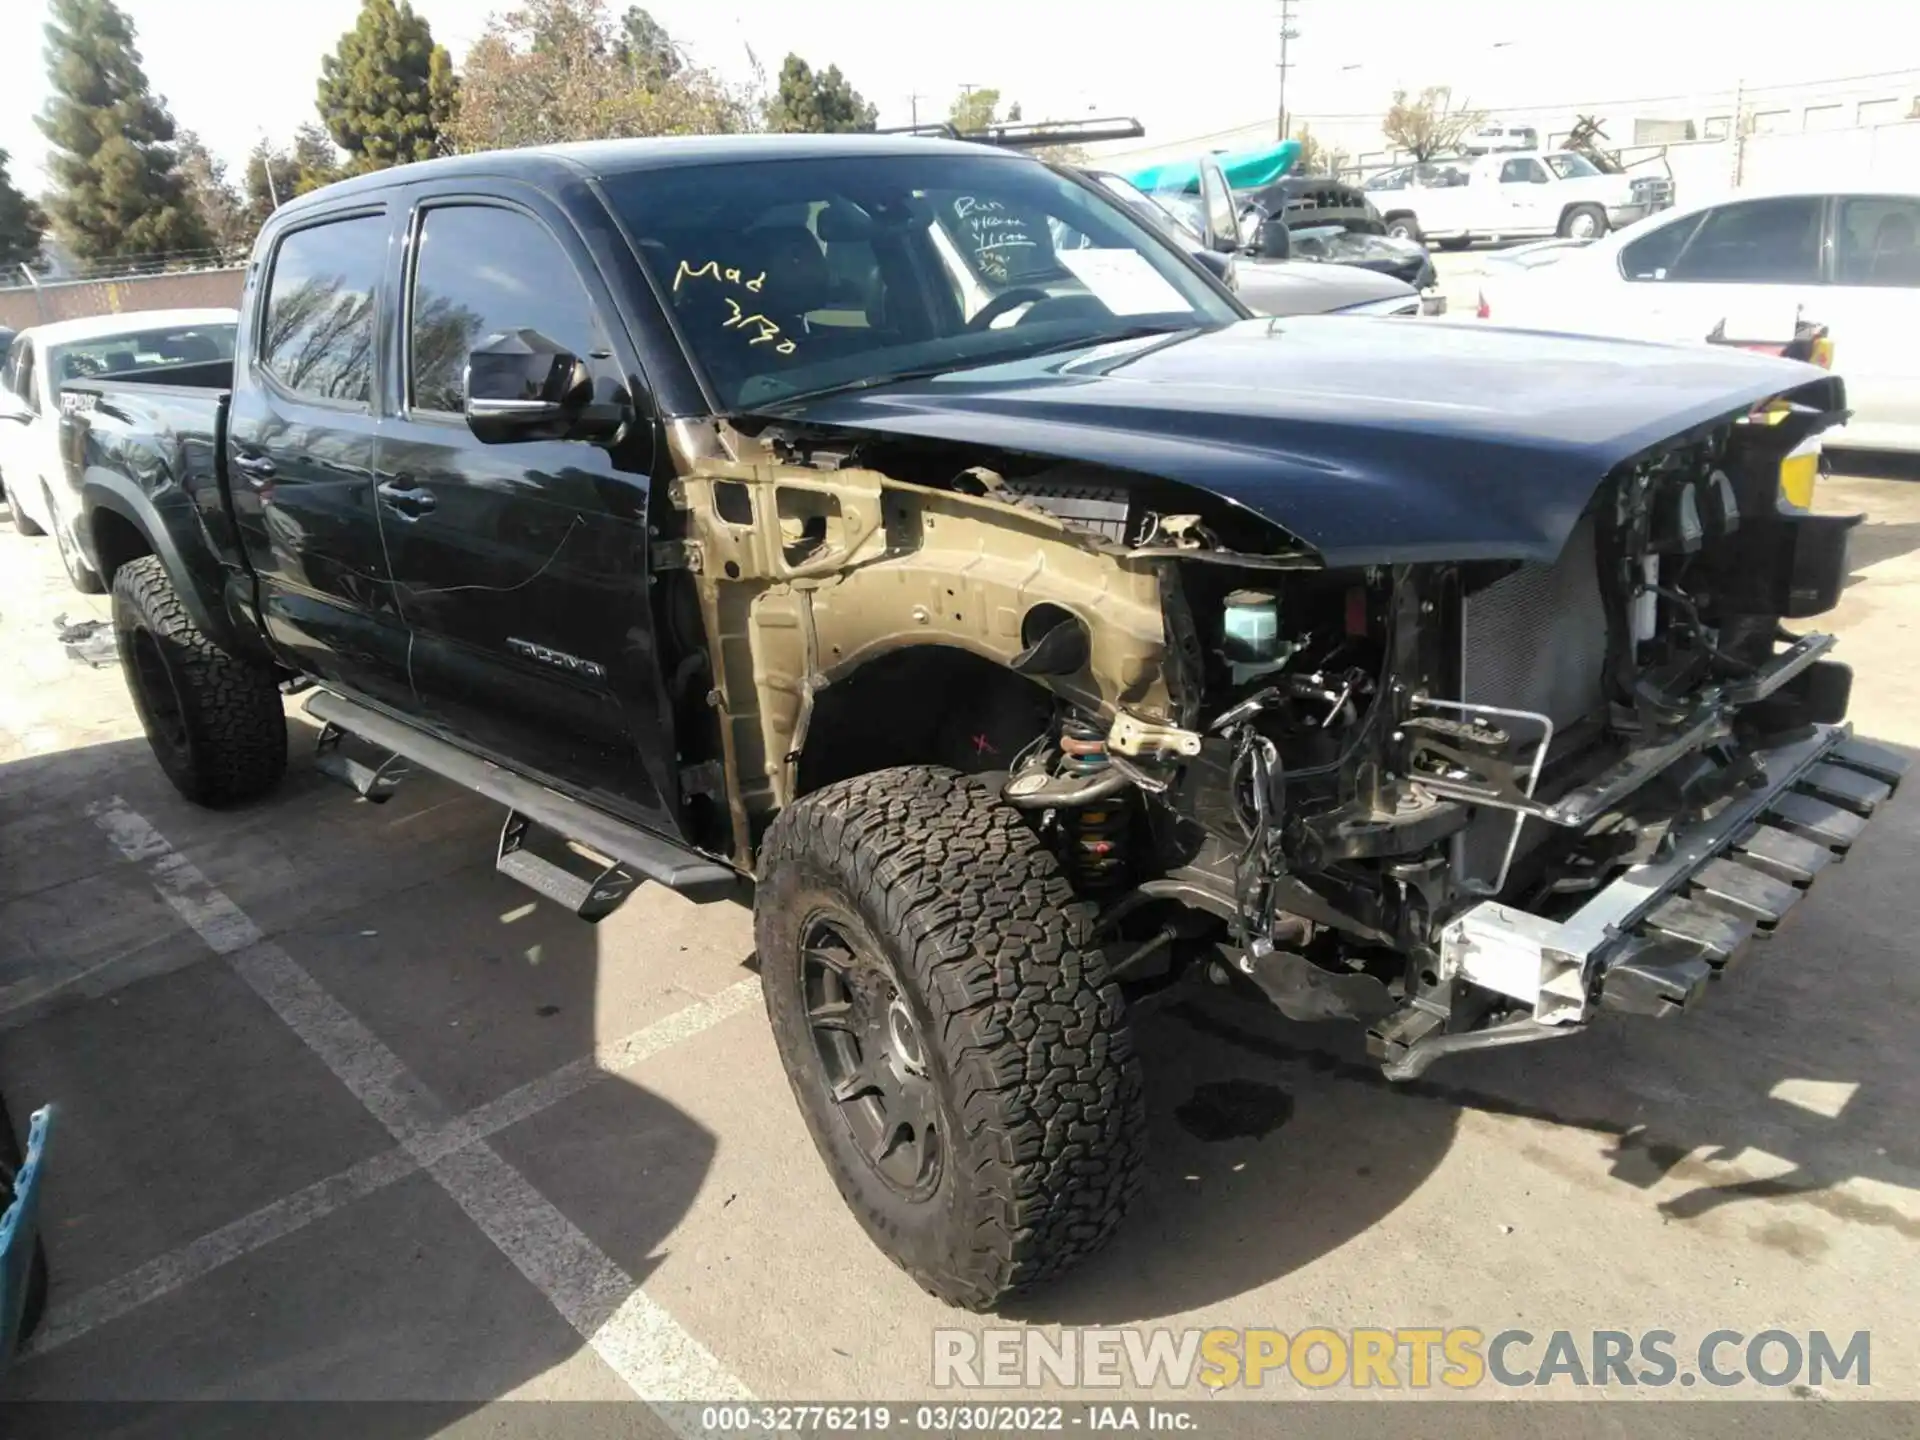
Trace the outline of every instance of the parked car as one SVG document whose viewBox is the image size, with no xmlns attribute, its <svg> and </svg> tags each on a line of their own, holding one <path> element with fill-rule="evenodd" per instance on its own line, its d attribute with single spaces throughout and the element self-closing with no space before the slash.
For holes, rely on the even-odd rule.
<svg viewBox="0 0 1920 1440">
<path fill-rule="evenodd" d="M 1118 173 L 1088 169 L 1080 172 L 1164 233 L 1258 313 L 1272 315 L 1343 313 L 1412 315 L 1424 312 L 1423 298 L 1416 287 L 1384 267 L 1369 275 L 1371 267 L 1319 269 L 1308 263 L 1320 256 L 1262 255 L 1257 244 L 1247 244 L 1236 220 L 1231 230 L 1209 232 L 1208 214 L 1199 194 L 1172 193 L 1150 196 Z M 1282 228 L 1288 245 L 1292 236 Z"/>
<path fill-rule="evenodd" d="M 1697 342 L 1730 315 L 1768 307 L 1795 312 L 1828 328 L 1837 367 L 1846 379 L 1852 418 L 1825 437 L 1826 446 L 1920 451 L 1920 191 L 1865 185 L 1736 195 L 1683 208 L 1525 274 L 1487 275 L 1481 285 L 1481 312 L 1496 324 L 1642 339 Z"/>
<path fill-rule="evenodd" d="M 1495 152 L 1477 157 L 1400 166 L 1371 178 L 1364 187 L 1382 215 L 1388 233 L 1411 239 L 1429 239 L 1448 248 L 1461 248 L 1477 240 L 1499 240 L 1544 235 L 1590 239 L 1632 223 L 1673 204 L 1672 181 L 1663 176 L 1604 173 L 1583 155 L 1570 150 L 1526 153 Z"/>
<path fill-rule="evenodd" d="M 13 338 L 0 371 L 0 485 L 4 485 L 16 528 L 29 537 L 53 533 L 70 580 L 81 592 L 99 593 L 104 586 L 74 539 L 80 512 L 79 495 L 60 457 L 60 386 L 71 380 L 124 375 L 157 384 L 199 384 L 229 371 L 237 312 L 231 308 L 118 313 L 27 327 Z"/>
<path fill-rule="evenodd" d="M 1258 317 L 1108 193 L 1026 157 L 913 137 L 760 135 L 617 141 L 453 157 L 366 174 L 288 201 L 265 222 L 249 269 L 230 388 L 99 380 L 68 386 L 91 562 L 110 579 L 121 662 L 160 768 L 194 802 L 234 805 L 270 791 L 288 764 L 283 692 L 308 688 L 326 767 L 372 796 L 403 759 L 505 805 L 499 867 L 587 919 L 606 914 L 646 877 L 701 899 L 737 894 L 749 875 L 764 1000 L 798 1107 L 839 1190 L 877 1245 L 943 1300 L 982 1309 L 1059 1274 L 1106 1240 L 1137 1187 L 1147 1134 L 1128 994 L 1198 976 L 1291 1017 L 1356 1023 L 1389 1076 L 1408 1079 L 1444 1054 L 1566 1035 L 1607 1013 L 1659 1017 L 1693 1006 L 1746 938 L 1773 925 L 1890 791 L 1903 762 L 1848 736 L 1848 671 L 1802 622 L 1836 603 L 1852 518 L 1775 512 L 1781 458 L 1845 412 L 1842 382 L 1813 366 L 1745 353 L 1334 316 Z"/>
</svg>

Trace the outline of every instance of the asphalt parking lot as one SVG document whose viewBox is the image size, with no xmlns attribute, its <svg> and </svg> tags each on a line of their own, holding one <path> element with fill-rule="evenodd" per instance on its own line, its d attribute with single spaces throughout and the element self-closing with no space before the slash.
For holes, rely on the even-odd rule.
<svg viewBox="0 0 1920 1440">
<path fill-rule="evenodd" d="M 900 1399 L 929 1393 L 933 1328 L 988 1324 L 930 1300 L 869 1245 L 816 1161 L 776 1060 L 757 989 L 748 913 L 647 889 L 594 929 L 495 874 L 496 809 L 434 779 L 411 779 L 384 807 L 366 804 L 310 767 L 312 724 L 289 703 L 295 764 L 274 799 L 233 813 L 200 812 L 176 798 L 152 763 L 115 668 L 92 669 L 55 631 L 107 612 L 67 587 L 52 545 L 0 528 L 0 1082 L 17 1116 L 46 1099 L 60 1108 L 44 1216 L 54 1284 L 45 1328 L 4 1383 L 24 1399 L 419 1399 L 476 1407 L 502 1399 Z M 1920 851 L 1920 786 L 1911 786 L 1701 1012 L 1670 1022 L 1610 1023 L 1570 1042 L 1463 1057 L 1398 1090 L 1379 1080 L 1350 1032 L 1294 1025 L 1196 988 L 1140 1016 L 1155 1139 L 1148 1188 L 1114 1247 L 1013 1317 L 1037 1325 L 1477 1326 L 1485 1329 L 1872 1330 L 1872 1396 L 1920 1399 L 1920 1304 L 1911 1285 L 1920 1233 L 1915 858 Z M 1827 480 L 1822 504 L 1865 511 L 1853 582 L 1833 619 L 1857 673 L 1854 716 L 1863 735 L 1920 748 L 1920 487 L 1886 480 Z"/>
</svg>

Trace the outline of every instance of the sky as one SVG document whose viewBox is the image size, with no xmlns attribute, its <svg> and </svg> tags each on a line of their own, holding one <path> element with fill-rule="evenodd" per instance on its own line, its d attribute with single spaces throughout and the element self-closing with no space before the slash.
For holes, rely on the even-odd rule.
<svg viewBox="0 0 1920 1440">
<path fill-rule="evenodd" d="M 890 125 L 918 116 L 938 119 L 963 85 L 996 87 L 1031 119 L 1123 113 L 1139 116 L 1154 144 L 1247 125 L 1277 111 L 1281 0 L 1025 0 L 982 7 L 911 0 L 656 0 L 648 7 L 695 61 L 744 81 L 751 49 L 771 75 L 791 50 L 819 68 L 836 63 Z M 1899 0 L 1588 0 L 1293 0 L 1288 102 L 1295 115 L 1383 113 L 1394 88 L 1446 84 L 1480 109 L 1623 100 L 1867 74 L 1920 62 L 1920 4 Z M 360 0 L 119 0 L 134 20 L 148 77 L 176 118 L 236 168 L 263 133 L 282 142 L 314 114 L 320 59 L 352 25 Z M 48 90 L 38 34 L 46 0 L 11 0 L 0 64 L 0 137 L 15 183 L 32 194 L 45 186 L 45 143 L 33 121 Z M 508 0 L 414 0 L 457 62 Z"/>
</svg>

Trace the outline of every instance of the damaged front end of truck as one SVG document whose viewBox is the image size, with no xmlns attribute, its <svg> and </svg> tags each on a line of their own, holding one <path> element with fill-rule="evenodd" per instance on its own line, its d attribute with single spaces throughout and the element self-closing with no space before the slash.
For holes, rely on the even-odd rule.
<svg viewBox="0 0 1920 1440">
<path fill-rule="evenodd" d="M 1120 414 L 1060 373 L 806 402 L 672 427 L 677 478 L 654 551 L 686 776 L 688 826 L 703 847 L 751 871 L 759 837 L 779 810 L 826 783 L 893 764 L 934 762 L 976 774 L 1031 822 L 1091 907 L 1112 976 L 1145 990 L 1199 969 L 1298 1020 L 1356 1020 L 1390 1078 L 1412 1078 L 1442 1054 L 1572 1034 L 1602 1011 L 1661 1017 L 1690 1007 L 1749 939 L 1772 930 L 1823 867 L 1845 853 L 1903 769 L 1899 756 L 1852 738 L 1845 721 L 1851 677 L 1828 636 L 1799 628 L 1839 599 L 1851 519 L 1779 506 L 1782 460 L 1845 413 L 1839 381 L 1808 368 L 1747 359 L 1708 375 L 1680 352 L 1647 351 L 1646 366 L 1692 366 L 1689 394 L 1597 416 L 1564 390 L 1525 423 L 1421 419 L 1410 406 L 1356 419 L 1337 379 L 1288 397 L 1289 416 L 1193 412 L 1207 377 L 1154 341 L 1098 373 L 1157 364 L 1181 385 L 1192 434 L 1171 434 L 1167 415 Z"/>
</svg>

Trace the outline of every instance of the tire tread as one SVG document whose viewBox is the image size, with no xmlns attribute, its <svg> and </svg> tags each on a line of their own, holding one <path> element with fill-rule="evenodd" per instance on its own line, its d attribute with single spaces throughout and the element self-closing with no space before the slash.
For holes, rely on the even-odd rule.
<svg viewBox="0 0 1920 1440">
<path fill-rule="evenodd" d="M 978 780 L 933 766 L 882 770 L 839 782 L 794 802 L 771 825 L 761 850 L 762 876 L 807 857 L 842 876 L 858 902 L 880 920 L 935 1018 L 969 1144 L 949 1152 L 973 1160 L 959 1180 L 972 1188 L 979 1220 L 971 1237 L 956 1237 L 945 1265 L 931 1272 L 907 1267 L 926 1288 L 951 1303 L 982 1310 L 1059 1274 L 1107 1242 L 1139 1186 L 1145 1145 L 1144 1088 L 1120 994 L 1092 940 L 1092 908 L 1077 900 L 1057 861 L 1014 811 Z"/>
</svg>

